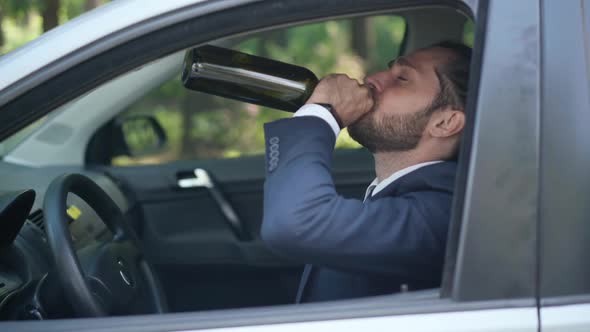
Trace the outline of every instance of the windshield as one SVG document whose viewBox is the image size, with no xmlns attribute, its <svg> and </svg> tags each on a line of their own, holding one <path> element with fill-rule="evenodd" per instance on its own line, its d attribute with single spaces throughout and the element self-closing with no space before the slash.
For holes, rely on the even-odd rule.
<svg viewBox="0 0 590 332">
<path fill-rule="evenodd" d="M 0 142 L 0 157 L 2 158 L 16 147 L 45 122 L 48 116 L 44 116 L 31 124 L 27 126 L 11 136 Z"/>
</svg>

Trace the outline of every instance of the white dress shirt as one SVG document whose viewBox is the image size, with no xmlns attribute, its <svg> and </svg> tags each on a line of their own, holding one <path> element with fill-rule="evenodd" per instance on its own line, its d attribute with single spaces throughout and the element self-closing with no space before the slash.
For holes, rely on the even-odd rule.
<svg viewBox="0 0 590 332">
<path fill-rule="evenodd" d="M 387 178 L 380 182 L 376 177 L 367 189 L 365 195 L 365 201 L 368 197 L 368 195 L 372 186 L 375 186 L 371 193 L 371 197 L 375 195 L 396 180 L 420 168 L 425 166 L 442 162 L 442 160 L 433 161 L 425 162 L 413 165 L 402 169 L 397 171 L 392 174 Z"/>
<path fill-rule="evenodd" d="M 328 123 L 334 132 L 335 136 L 337 137 L 341 130 L 336 120 L 332 114 L 324 107 L 320 105 L 314 104 L 307 104 L 303 106 L 298 110 L 294 113 L 294 117 L 305 116 L 313 116 L 321 118 Z"/>
<path fill-rule="evenodd" d="M 442 162 L 442 160 L 435 161 L 432 161 L 416 164 L 397 171 L 392 174 L 387 178 L 380 182 L 376 177 L 366 190 L 365 197 L 365 201 L 368 197 L 369 193 L 373 196 L 385 188 L 394 181 L 420 168 L 425 166 Z M 321 118 L 329 124 L 337 138 L 341 130 L 337 122 L 331 113 L 327 109 L 320 105 L 314 104 L 306 104 L 294 113 L 294 117 L 305 116 L 313 116 Z M 372 186 L 375 188 L 371 191 Z"/>
</svg>

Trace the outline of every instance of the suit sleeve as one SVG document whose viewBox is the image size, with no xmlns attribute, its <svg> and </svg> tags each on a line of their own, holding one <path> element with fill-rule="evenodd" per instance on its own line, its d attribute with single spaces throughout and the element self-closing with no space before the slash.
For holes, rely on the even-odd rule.
<svg viewBox="0 0 590 332">
<path fill-rule="evenodd" d="M 424 191 L 412 193 L 397 197 L 386 197 L 365 203 L 359 200 L 343 198 L 336 193 L 330 170 L 335 138 L 329 125 L 319 118 L 311 117 L 302 117 L 281 120 L 265 125 L 267 148 L 267 175 L 264 191 L 264 213 L 261 235 L 266 244 L 277 254 L 307 263 L 339 269 L 386 273 L 407 274 L 414 267 L 423 271 L 429 269 L 433 262 L 443 262 L 445 236 L 436 230 L 447 228 L 429 224 L 434 220 L 447 220 L 450 211 L 440 206 L 450 206 L 452 197 L 444 193 Z M 447 199 L 449 204 L 429 204 Z"/>
</svg>

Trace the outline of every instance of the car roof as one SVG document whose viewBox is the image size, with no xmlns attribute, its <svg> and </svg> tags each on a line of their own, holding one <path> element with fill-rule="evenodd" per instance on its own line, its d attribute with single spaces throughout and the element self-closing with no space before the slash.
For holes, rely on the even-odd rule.
<svg viewBox="0 0 590 332">
<path fill-rule="evenodd" d="M 37 39 L 12 52 L 0 57 L 0 91 L 36 71 L 41 70 L 49 64 L 106 36 L 167 12 L 175 11 L 189 5 L 209 1 L 207 0 L 120 0 L 111 2 L 100 7 L 49 31 Z"/>
</svg>

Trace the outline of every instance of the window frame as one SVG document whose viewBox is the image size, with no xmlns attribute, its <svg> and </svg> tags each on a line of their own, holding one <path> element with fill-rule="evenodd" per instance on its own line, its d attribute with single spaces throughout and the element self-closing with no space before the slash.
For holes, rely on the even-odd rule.
<svg viewBox="0 0 590 332">
<path fill-rule="evenodd" d="M 470 162 L 459 163 L 457 191 L 455 195 L 449 244 L 459 246 L 447 248 L 447 258 L 452 260 L 445 270 L 443 286 L 450 286 L 450 297 L 459 301 L 469 301 L 503 299 L 529 299 L 533 305 L 538 299 L 537 289 L 538 281 L 536 277 L 538 260 L 537 244 L 539 191 L 540 92 L 540 4 L 533 0 L 514 3 L 496 2 L 486 4 L 485 27 L 482 31 L 482 21 L 476 21 L 475 60 L 472 64 L 472 73 L 476 73 L 476 81 L 470 80 L 471 88 L 477 83 L 477 97 L 468 99 L 467 112 L 476 110 L 475 114 L 468 113 L 467 127 L 464 135 L 473 135 L 462 147 L 462 158 L 468 158 Z M 477 61 L 482 61 L 480 69 L 474 71 Z M 511 77 L 510 85 L 506 84 L 505 77 Z M 517 22 L 508 19 L 516 16 L 520 18 Z M 522 61 L 522 55 L 527 55 L 527 61 Z"/>
<path fill-rule="evenodd" d="M 588 224 L 590 187 L 585 179 L 590 168 L 590 153 L 587 147 L 590 134 L 585 128 L 586 120 L 590 120 L 588 92 L 590 88 L 590 66 L 588 44 L 590 40 L 590 3 L 586 1 L 574 1 L 557 4 L 544 0 L 542 6 L 543 45 L 542 52 L 543 77 L 541 166 L 540 180 L 541 186 L 539 232 L 539 293 L 541 307 L 585 302 L 590 304 L 590 246 L 586 235 L 590 233 L 590 222 Z"/>
</svg>

